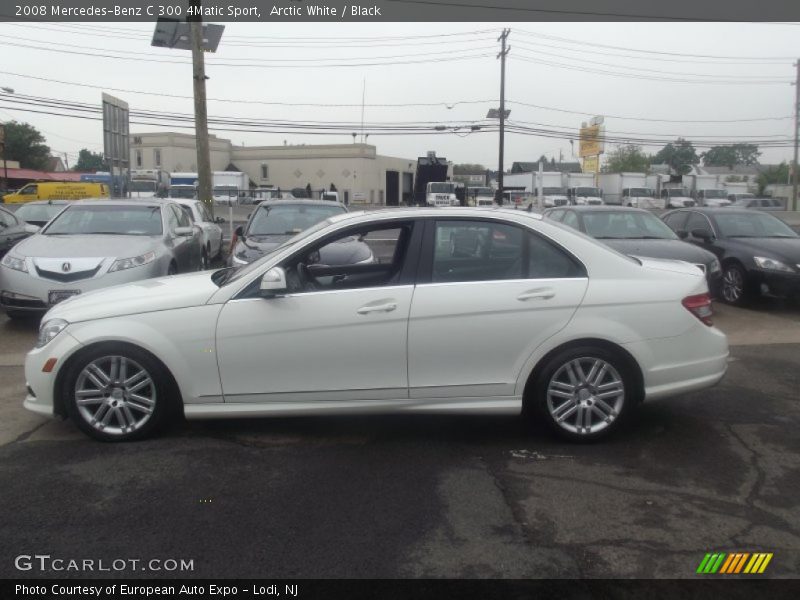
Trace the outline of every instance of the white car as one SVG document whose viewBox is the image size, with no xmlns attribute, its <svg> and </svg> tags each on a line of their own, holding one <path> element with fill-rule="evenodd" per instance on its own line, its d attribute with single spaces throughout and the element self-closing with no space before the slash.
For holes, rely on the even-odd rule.
<svg viewBox="0 0 800 600">
<path fill-rule="evenodd" d="M 687 262 L 629 258 L 576 231 L 522 210 L 469 208 L 437 209 L 414 208 L 339 214 L 305 230 L 259 260 L 242 267 L 139 282 L 72 298 L 51 309 L 43 320 L 36 347 L 26 357 L 27 408 L 43 415 L 67 415 L 87 434 L 100 440 L 128 440 L 151 435 L 168 419 L 182 413 L 188 419 L 396 411 L 536 414 L 566 438 L 582 440 L 601 437 L 617 429 L 639 402 L 706 388 L 717 383 L 727 371 L 728 347 L 726 336 L 711 324 L 711 304 L 703 272 Z M 326 246 L 355 238 L 375 246 L 380 263 L 332 265 L 320 264 Z"/>
<path fill-rule="evenodd" d="M 223 245 L 223 232 L 220 224 L 225 222 L 225 219 L 221 217 L 212 218 L 202 201 L 195 199 L 174 199 L 175 202 L 183 207 L 187 215 L 202 231 L 205 253 L 204 258 L 206 268 L 210 261 L 220 257 Z"/>
</svg>

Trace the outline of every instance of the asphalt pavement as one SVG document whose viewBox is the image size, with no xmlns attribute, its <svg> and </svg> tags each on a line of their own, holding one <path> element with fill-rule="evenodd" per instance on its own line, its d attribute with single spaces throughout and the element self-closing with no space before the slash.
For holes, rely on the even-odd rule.
<svg viewBox="0 0 800 600">
<path fill-rule="evenodd" d="M 41 577 L 52 573 L 15 570 L 16 555 L 43 553 L 67 559 L 192 559 L 191 577 L 506 577 L 692 577 L 707 551 L 775 553 L 765 577 L 796 577 L 800 572 L 800 397 L 800 308 L 772 301 L 751 310 L 722 307 L 717 321 L 734 343 L 729 371 L 721 384 L 709 390 L 644 404 L 621 435 L 595 445 L 561 443 L 541 427 L 513 417 L 415 415 L 282 418 L 182 423 L 156 439 L 130 444 L 104 444 L 88 440 L 67 422 L 48 420 L 23 411 L 24 381 L 21 364 L 35 337 L 35 325 L 0 320 L 0 527 L 3 533 L 0 573 L 3 577 Z M 176 573 L 125 570 L 103 576 L 172 576 Z M 58 577 L 79 577 L 87 573 L 59 572 Z"/>
</svg>

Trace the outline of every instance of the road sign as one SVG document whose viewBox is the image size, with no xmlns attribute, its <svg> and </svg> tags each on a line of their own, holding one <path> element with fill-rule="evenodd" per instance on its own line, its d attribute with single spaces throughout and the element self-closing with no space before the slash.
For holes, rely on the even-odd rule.
<svg viewBox="0 0 800 600">
<path fill-rule="evenodd" d="M 122 186 L 116 184 L 126 178 L 129 168 L 129 108 L 127 102 L 103 93 L 102 98 L 104 157 L 108 164 L 111 174 L 111 197 L 122 196 Z M 115 171 L 120 176 L 115 181 Z"/>
<path fill-rule="evenodd" d="M 599 173 L 599 156 L 588 156 L 583 159 L 583 164 L 582 171 L 585 173 Z"/>
<path fill-rule="evenodd" d="M 579 152 L 579 157 L 597 156 L 603 153 L 604 149 L 604 143 L 602 139 L 603 132 L 602 125 L 589 125 L 580 129 Z"/>
</svg>

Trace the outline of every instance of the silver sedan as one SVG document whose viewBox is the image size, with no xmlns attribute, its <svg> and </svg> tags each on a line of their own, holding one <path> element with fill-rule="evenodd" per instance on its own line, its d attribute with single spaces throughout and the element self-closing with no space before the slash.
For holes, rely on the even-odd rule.
<svg viewBox="0 0 800 600">
<path fill-rule="evenodd" d="M 41 314 L 57 303 L 70 297 L 93 290 L 150 278 L 202 269 L 202 232 L 190 222 L 180 206 L 172 201 L 154 199 L 149 202 L 117 200 L 112 201 L 92 200 L 71 203 L 40 232 L 15 245 L 0 262 L 0 304 L 11 318 Z"/>
</svg>

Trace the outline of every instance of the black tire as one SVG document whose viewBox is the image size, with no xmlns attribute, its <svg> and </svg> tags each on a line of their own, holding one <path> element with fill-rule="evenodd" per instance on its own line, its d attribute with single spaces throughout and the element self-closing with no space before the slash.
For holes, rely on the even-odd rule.
<svg viewBox="0 0 800 600">
<path fill-rule="evenodd" d="M 573 442 L 591 442 L 607 437 L 619 429 L 640 399 L 640 394 L 635 368 L 621 354 L 599 346 L 587 345 L 565 349 L 552 355 L 539 371 L 532 387 L 532 394 L 526 400 L 534 415 L 545 422 L 556 435 Z M 573 391 L 567 391 L 561 381 L 578 381 Z M 577 377 L 576 362 L 581 367 L 582 375 Z M 597 363 L 597 378 L 592 377 L 593 369 Z M 570 376 L 568 365 L 572 365 L 574 377 Z M 562 398 L 558 394 L 569 394 L 572 398 Z M 612 391 L 617 392 L 614 396 L 610 395 Z M 589 428 L 585 426 L 589 418 Z M 603 365 L 609 367 L 602 371 Z"/>
<path fill-rule="evenodd" d="M 743 306 L 751 302 L 755 295 L 752 283 L 749 279 L 745 270 L 739 263 L 729 263 L 723 266 L 723 276 L 720 285 L 720 295 L 722 300 L 731 305 L 736 306 Z"/>
<path fill-rule="evenodd" d="M 171 262 L 168 267 L 167 276 L 179 274 L 178 273 L 177 265 L 173 262 Z"/>
<path fill-rule="evenodd" d="M 144 439 L 153 435 L 163 427 L 171 415 L 175 414 L 180 401 L 171 378 L 161 363 L 142 350 L 126 344 L 104 344 L 87 350 L 70 363 L 62 379 L 61 396 L 67 415 L 80 430 L 93 439 L 105 442 L 120 442 Z M 107 376 L 113 372 L 104 370 L 103 365 L 111 365 L 111 361 L 125 359 L 127 373 L 137 375 L 141 368 L 152 382 L 133 392 L 123 391 L 122 386 L 129 390 L 139 385 L 126 386 L 122 385 L 99 389 L 97 395 L 92 397 L 98 402 L 79 408 L 77 395 L 79 386 L 85 393 L 87 384 L 93 388 L 99 386 L 82 373 L 92 364 L 98 365 Z M 129 397 L 132 392 L 152 399 L 153 403 L 149 414 L 140 409 L 145 403 Z M 104 426 L 91 424 L 92 414 L 96 422 L 103 405 L 107 405 L 99 420 L 108 415 L 108 421 Z M 131 424 L 127 432 L 122 420 L 126 420 Z"/>
</svg>

